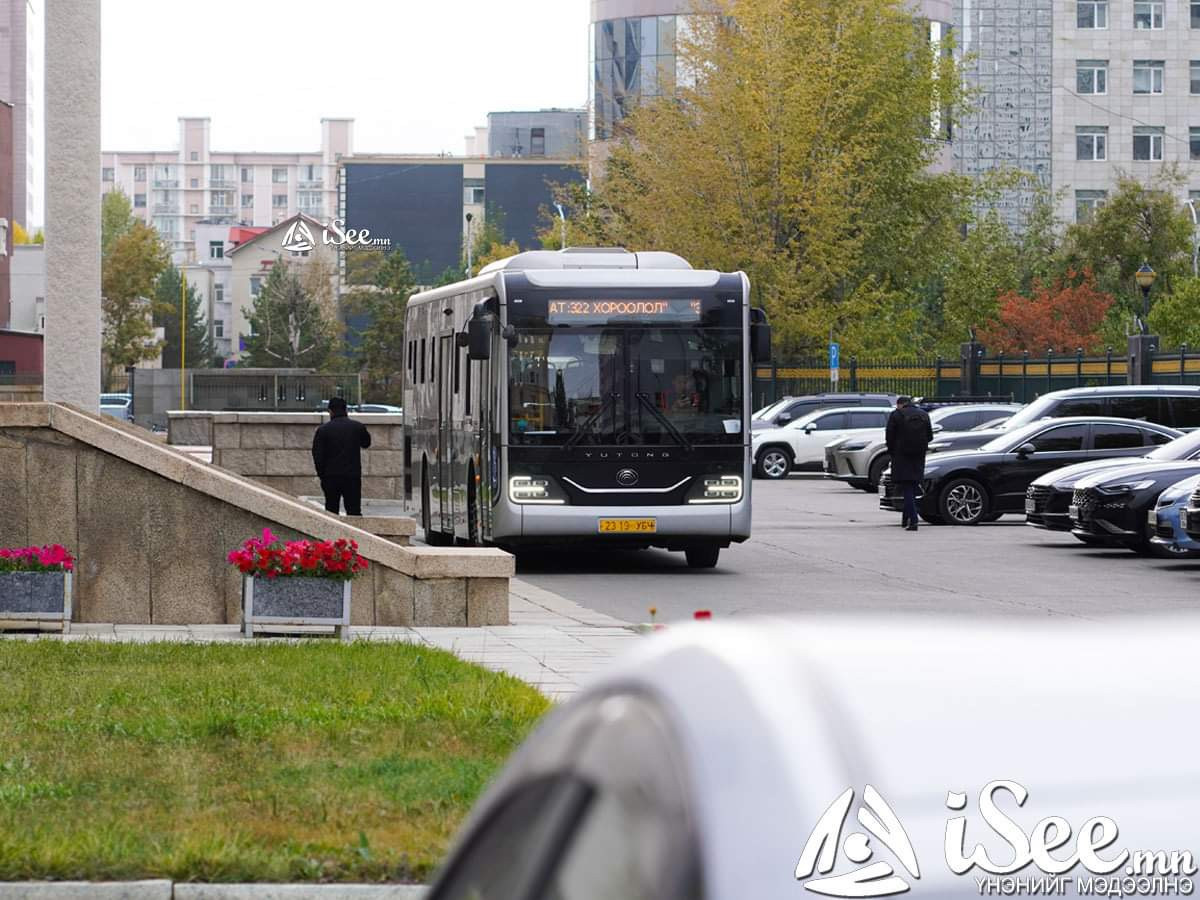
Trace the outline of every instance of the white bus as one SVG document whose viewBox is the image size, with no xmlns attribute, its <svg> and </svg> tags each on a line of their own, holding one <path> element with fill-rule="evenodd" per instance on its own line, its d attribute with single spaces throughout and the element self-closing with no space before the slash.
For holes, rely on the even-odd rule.
<svg viewBox="0 0 1200 900">
<path fill-rule="evenodd" d="M 414 295 L 406 308 L 404 403 L 405 496 L 431 543 L 495 544 L 510 549 L 572 541 L 684 551 L 690 567 L 714 567 L 722 548 L 749 538 L 751 522 L 750 382 L 753 363 L 769 356 L 770 333 L 763 314 L 750 308 L 747 275 L 693 270 L 685 260 L 669 252 L 633 253 L 617 248 L 526 252 L 489 265 L 475 278 Z"/>
</svg>

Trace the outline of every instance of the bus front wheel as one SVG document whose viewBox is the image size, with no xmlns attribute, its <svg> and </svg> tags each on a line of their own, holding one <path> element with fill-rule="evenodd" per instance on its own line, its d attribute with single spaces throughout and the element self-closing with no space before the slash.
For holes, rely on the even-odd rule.
<svg viewBox="0 0 1200 900">
<path fill-rule="evenodd" d="M 721 549 L 717 544 L 689 547 L 685 549 L 685 555 L 688 567 L 695 569 L 714 568 L 717 564 Z"/>
</svg>

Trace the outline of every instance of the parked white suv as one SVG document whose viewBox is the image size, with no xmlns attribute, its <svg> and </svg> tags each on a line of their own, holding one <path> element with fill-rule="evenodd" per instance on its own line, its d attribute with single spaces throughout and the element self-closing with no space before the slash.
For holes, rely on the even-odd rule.
<svg viewBox="0 0 1200 900">
<path fill-rule="evenodd" d="M 807 414 L 783 427 L 754 432 L 752 442 L 756 476 L 770 479 L 783 479 L 794 469 L 810 468 L 819 469 L 823 463 L 825 445 L 835 440 L 884 428 L 893 407 L 866 407 L 856 406 L 821 410 Z"/>
</svg>

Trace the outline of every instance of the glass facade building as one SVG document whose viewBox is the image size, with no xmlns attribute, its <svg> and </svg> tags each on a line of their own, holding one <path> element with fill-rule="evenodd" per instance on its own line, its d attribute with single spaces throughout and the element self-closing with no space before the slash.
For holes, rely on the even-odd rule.
<svg viewBox="0 0 1200 900">
<path fill-rule="evenodd" d="M 590 98 L 589 137 L 595 140 L 607 140 L 623 118 L 642 98 L 659 96 L 676 82 L 676 31 L 687 17 L 673 14 L 610 19 L 592 23 L 590 46 Z"/>
</svg>

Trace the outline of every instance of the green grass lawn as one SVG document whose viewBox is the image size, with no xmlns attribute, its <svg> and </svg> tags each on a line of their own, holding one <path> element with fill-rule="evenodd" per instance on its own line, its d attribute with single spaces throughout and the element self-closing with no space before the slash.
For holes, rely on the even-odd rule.
<svg viewBox="0 0 1200 900">
<path fill-rule="evenodd" d="M 549 706 L 541 695 L 521 682 L 460 661 L 448 653 L 403 644 L 310 642 L 299 644 L 127 644 L 0 641 L 0 880 L 169 878 L 184 881 L 425 881 L 439 861 L 456 827 L 493 774 Z"/>
</svg>

